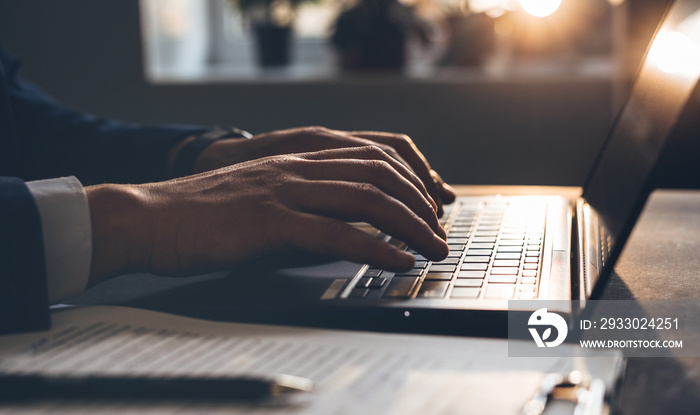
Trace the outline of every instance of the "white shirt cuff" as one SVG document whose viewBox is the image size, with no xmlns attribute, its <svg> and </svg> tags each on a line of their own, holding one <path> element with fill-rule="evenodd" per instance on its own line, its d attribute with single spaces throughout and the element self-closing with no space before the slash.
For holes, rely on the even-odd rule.
<svg viewBox="0 0 700 415">
<path fill-rule="evenodd" d="M 55 179 L 26 182 L 36 202 L 41 217 L 49 299 L 51 305 L 81 292 L 87 287 L 91 264 L 92 252 L 92 235 L 90 213 L 86 194 L 81 183 L 74 176 Z"/>
</svg>

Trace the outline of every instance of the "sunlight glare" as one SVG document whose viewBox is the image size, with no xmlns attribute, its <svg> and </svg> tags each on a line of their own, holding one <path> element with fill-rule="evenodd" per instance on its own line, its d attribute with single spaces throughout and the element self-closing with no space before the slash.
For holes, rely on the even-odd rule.
<svg viewBox="0 0 700 415">
<path fill-rule="evenodd" d="M 692 76 L 696 76 L 700 70 L 700 45 L 684 34 L 676 31 L 660 31 L 649 50 L 648 59 L 663 71 L 670 74 L 678 74 Z"/>
</svg>

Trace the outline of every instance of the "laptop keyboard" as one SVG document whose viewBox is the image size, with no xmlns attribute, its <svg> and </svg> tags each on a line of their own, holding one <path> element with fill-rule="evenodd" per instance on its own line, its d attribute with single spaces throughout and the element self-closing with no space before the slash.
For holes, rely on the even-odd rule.
<svg viewBox="0 0 700 415">
<path fill-rule="evenodd" d="M 443 299 L 529 299 L 537 297 L 539 285 L 546 217 L 546 203 L 530 200 L 496 199 L 473 205 L 459 204 L 448 208 L 441 222 L 447 231 L 447 240 L 450 250 L 448 257 L 440 262 L 431 262 L 401 242 L 380 234 L 385 240 L 414 254 L 416 258 L 415 266 L 410 271 L 396 274 L 368 266 L 347 298 L 400 299 L 424 298 Z"/>
</svg>

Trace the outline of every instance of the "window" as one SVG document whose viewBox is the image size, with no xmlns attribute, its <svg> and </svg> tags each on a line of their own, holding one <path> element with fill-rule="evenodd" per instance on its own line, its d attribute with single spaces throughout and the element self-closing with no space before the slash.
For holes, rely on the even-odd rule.
<svg viewBox="0 0 700 415">
<path fill-rule="evenodd" d="M 404 73 L 409 78 L 458 78 L 472 75 L 498 77 L 546 77 L 555 74 L 579 74 L 609 77 L 615 72 L 616 54 L 622 47 L 620 43 L 624 22 L 624 6 L 617 0 L 399 0 L 403 11 L 421 25 L 421 30 L 408 37 Z M 230 80 L 280 80 L 285 81 L 340 78 L 339 57 L 329 40 L 339 14 L 353 5 L 352 0 L 324 0 L 302 3 L 296 13 L 290 65 L 262 68 L 257 62 L 250 20 L 226 0 L 140 0 L 142 16 L 146 75 L 153 82 L 200 82 Z"/>
</svg>

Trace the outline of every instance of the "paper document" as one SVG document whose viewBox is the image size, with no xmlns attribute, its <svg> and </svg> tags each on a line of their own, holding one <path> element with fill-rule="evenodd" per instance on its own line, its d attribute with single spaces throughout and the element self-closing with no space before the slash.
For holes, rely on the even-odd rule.
<svg viewBox="0 0 700 415">
<path fill-rule="evenodd" d="M 5 373 L 191 375 L 255 375 L 272 376 L 283 373 L 313 379 L 318 386 L 314 392 L 295 395 L 291 401 L 262 407 L 236 403 L 191 404 L 171 403 L 140 405 L 136 403 L 122 402 L 112 404 L 68 402 L 0 406 L 0 412 L 42 413 L 61 409 L 86 412 L 203 413 L 222 411 L 229 413 L 249 413 L 253 410 L 268 413 L 341 414 L 436 414 L 471 413 L 519 414 L 523 404 L 532 397 L 545 373 L 569 371 L 575 367 L 611 382 L 620 359 L 610 357 L 590 359 L 560 358 L 509 358 L 506 340 L 417 335 L 388 334 L 213 322 L 136 309 L 111 307 L 73 308 L 52 313 L 53 329 L 45 332 L 0 337 L 0 371 Z"/>
</svg>

